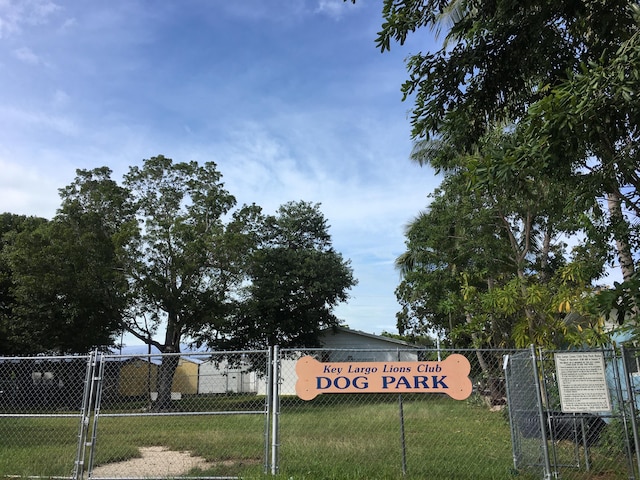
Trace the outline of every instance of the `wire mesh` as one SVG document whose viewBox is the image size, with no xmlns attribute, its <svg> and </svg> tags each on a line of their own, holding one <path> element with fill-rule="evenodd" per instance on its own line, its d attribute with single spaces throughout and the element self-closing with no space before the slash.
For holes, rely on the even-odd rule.
<svg viewBox="0 0 640 480">
<path fill-rule="evenodd" d="M 523 468 L 533 470 L 541 478 L 550 473 L 550 466 L 546 440 L 546 433 L 542 402 L 537 378 L 536 359 L 533 351 L 526 350 L 519 352 L 515 352 L 507 357 L 505 363 L 509 413 L 512 431 L 512 445 L 514 457 L 514 466 L 516 470 Z"/>
<path fill-rule="evenodd" d="M 461 479 L 508 478 L 513 469 L 509 423 L 505 413 L 506 393 L 502 364 L 504 351 L 396 349 L 390 350 L 317 350 L 302 351 L 282 351 L 280 383 L 281 399 L 279 472 L 286 477 L 349 478 L 450 478 Z M 296 361 L 305 355 L 311 355 L 326 366 L 326 377 L 339 386 L 346 385 L 347 380 L 341 380 L 338 367 L 358 371 L 358 365 L 374 365 L 367 362 L 377 362 L 378 368 L 395 380 L 387 380 L 389 393 L 377 393 L 321 394 L 306 402 L 295 395 Z M 414 382 L 415 370 L 398 371 L 394 362 L 444 362 L 451 354 L 460 354 L 467 358 L 471 366 L 472 394 L 464 400 L 456 400 L 434 388 L 430 374 L 428 383 Z M 401 391 L 395 385 L 408 385 L 415 390 Z M 320 377 L 316 385 L 322 387 L 330 381 Z M 436 381 L 449 382 L 439 376 Z M 335 377 L 328 373 L 335 368 Z"/>
<path fill-rule="evenodd" d="M 627 378 L 632 378 L 631 372 L 627 372 L 620 352 L 609 350 L 520 352 L 510 356 L 507 364 L 508 400 L 512 429 L 515 467 L 520 470 L 534 472 L 545 478 L 581 479 L 586 478 L 629 479 L 637 476 L 632 433 L 635 419 L 633 403 L 636 394 L 625 386 Z"/>
<path fill-rule="evenodd" d="M 516 474 L 523 480 L 545 478 L 580 479 L 638 479 L 636 414 L 640 379 L 640 351 L 634 349 L 577 351 L 575 358 L 566 356 L 569 352 L 419 349 L 335 349 L 281 350 L 270 351 L 193 353 L 166 355 L 105 355 L 46 357 L 0 357 L 0 476 L 114 479 L 137 478 L 258 478 L 276 472 L 284 478 L 374 478 L 503 479 Z M 443 364 L 461 355 L 469 363 L 472 391 L 466 398 L 456 400 L 442 388 L 451 380 L 433 370 L 416 377 L 406 366 Z M 319 394 L 307 401 L 297 396 L 298 364 L 305 356 L 312 356 L 327 372 L 317 383 Z M 567 411 L 567 391 L 575 405 L 594 401 L 593 361 L 601 358 L 610 410 L 598 411 Z M 385 393 L 369 393 L 364 386 L 371 368 L 386 369 Z M 565 372 L 557 366 L 559 359 L 573 368 L 576 382 L 586 382 L 583 390 L 570 390 L 561 381 Z M 338 373 L 346 365 L 359 374 L 359 380 Z M 359 382 L 355 393 L 334 393 L 347 390 L 347 382 Z M 271 372 L 276 372 L 277 385 L 272 384 Z"/>
<path fill-rule="evenodd" d="M 81 440 L 84 429 L 86 384 L 91 363 L 88 356 L 65 356 L 61 357 L 0 357 L 0 474 L 7 475 L 73 478 L 76 474 Z"/>
<path fill-rule="evenodd" d="M 268 354 L 264 351 L 228 352 L 128 356 L 104 355 L 101 364 L 99 406 L 94 413 L 91 434 L 92 444 L 88 471 L 91 478 L 172 477 L 190 476 L 211 477 L 234 477 L 240 474 L 262 472 L 266 469 L 265 435 L 268 431 L 266 393 L 268 389 Z"/>
</svg>

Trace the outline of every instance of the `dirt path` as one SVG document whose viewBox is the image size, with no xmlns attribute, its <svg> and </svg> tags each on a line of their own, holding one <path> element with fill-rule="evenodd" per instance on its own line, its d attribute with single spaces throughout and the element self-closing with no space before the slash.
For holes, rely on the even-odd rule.
<svg viewBox="0 0 640 480">
<path fill-rule="evenodd" d="M 184 475 L 194 468 L 199 468 L 204 469 L 209 468 L 214 465 L 206 461 L 204 458 L 192 456 L 189 452 L 179 452 L 170 450 L 164 447 L 140 447 L 141 458 L 134 458 L 126 461 L 102 465 L 93 469 L 91 477 L 164 477 Z"/>
</svg>

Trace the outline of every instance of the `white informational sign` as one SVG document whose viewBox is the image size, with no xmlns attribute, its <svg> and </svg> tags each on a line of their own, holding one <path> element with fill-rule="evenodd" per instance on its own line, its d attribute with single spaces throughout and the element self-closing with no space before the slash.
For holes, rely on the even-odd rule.
<svg viewBox="0 0 640 480">
<path fill-rule="evenodd" d="M 556 353 L 555 358 L 557 377 L 562 411 L 569 413 L 583 413 L 611 411 L 610 398 L 606 378 L 604 356 L 602 352 L 567 352 L 565 353 Z"/>
</svg>

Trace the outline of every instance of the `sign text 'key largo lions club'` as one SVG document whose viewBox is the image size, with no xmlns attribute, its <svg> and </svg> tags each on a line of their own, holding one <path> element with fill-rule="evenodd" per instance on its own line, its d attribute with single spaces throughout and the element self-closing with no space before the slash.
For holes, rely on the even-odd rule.
<svg viewBox="0 0 640 480">
<path fill-rule="evenodd" d="M 296 385 L 296 393 L 302 400 L 310 400 L 323 393 L 444 393 L 457 400 L 464 400 L 472 393 L 472 383 L 468 376 L 470 372 L 470 364 L 467 358 L 459 354 L 453 354 L 441 361 L 356 362 L 332 362 L 322 363 L 310 356 L 304 356 L 296 362 L 296 371 L 298 378 Z"/>
</svg>

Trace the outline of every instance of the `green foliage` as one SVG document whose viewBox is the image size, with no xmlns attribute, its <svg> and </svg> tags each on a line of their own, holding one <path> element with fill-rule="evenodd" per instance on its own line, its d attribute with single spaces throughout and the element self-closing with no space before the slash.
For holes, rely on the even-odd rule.
<svg viewBox="0 0 640 480">
<path fill-rule="evenodd" d="M 558 202 L 558 186 L 548 177 L 545 182 L 532 182 L 533 172 L 520 172 L 515 168 L 505 167 L 499 160 L 508 157 L 504 148 L 513 143 L 512 135 L 492 135 L 486 137 L 482 148 L 477 155 L 464 157 L 457 169 L 446 174 L 440 188 L 433 194 L 429 209 L 414 220 L 406 230 L 407 250 L 396 262 L 404 278 L 395 292 L 403 309 L 398 316 L 398 330 L 420 334 L 434 330 L 443 333 L 455 346 L 500 347 L 526 346 L 532 343 L 553 347 L 575 344 L 601 342 L 600 333 L 587 340 L 587 324 L 595 325 L 594 331 L 601 332 L 596 313 L 583 307 L 580 299 L 589 295 L 591 281 L 601 275 L 604 259 L 589 243 L 579 244 L 571 253 L 560 237 L 561 233 L 567 236 L 579 228 L 571 220 L 573 203 Z M 583 331 L 564 323 L 564 317 L 571 311 L 581 313 Z"/>
<path fill-rule="evenodd" d="M 332 248 L 327 222 L 318 206 L 305 202 L 289 202 L 279 208 L 277 215 L 264 217 L 262 241 L 250 257 L 247 273 L 249 283 L 242 292 L 244 299 L 232 315 L 225 334 L 218 339 L 203 339 L 219 348 L 233 349 L 246 348 L 263 348 L 269 345 L 278 345 L 286 347 L 317 346 L 320 329 L 339 325 L 340 321 L 332 312 L 334 306 L 348 299 L 347 292 L 356 283 L 348 261 Z"/>
<path fill-rule="evenodd" d="M 243 278 L 243 273 L 238 263 L 242 253 L 233 247 L 237 245 L 247 246 L 242 242 L 235 243 L 231 240 L 243 235 L 236 223 L 229 239 L 223 218 L 235 205 L 235 198 L 225 190 L 215 163 L 208 162 L 201 166 L 194 162 L 176 163 L 162 155 L 145 160 L 142 167 L 132 167 L 124 179 L 124 186 L 130 194 L 132 207 L 140 224 L 124 248 L 124 262 L 135 296 L 132 306 L 134 310 L 124 328 L 146 342 L 161 324 L 166 325 L 163 338 L 152 342 L 163 352 L 179 352 L 181 340 L 190 332 L 197 331 L 205 325 L 212 326 L 222 318 Z M 143 325 L 139 319 L 146 319 Z"/>
<path fill-rule="evenodd" d="M 623 278 L 627 280 L 633 275 L 635 268 L 633 257 L 637 256 L 640 234 L 640 225 L 637 221 L 640 209 L 638 166 L 640 109 L 631 92 L 636 92 L 640 86 L 640 36 L 636 32 L 613 50 L 613 54 L 590 60 L 565 81 L 550 91 L 544 98 L 532 105 L 522 125 L 527 139 L 523 147 L 540 138 L 545 140 L 541 154 L 549 159 L 548 167 L 554 169 L 569 164 L 580 177 L 583 196 L 605 197 L 609 212 L 602 227 L 590 229 L 590 235 L 602 242 L 615 238 Z"/>
<path fill-rule="evenodd" d="M 576 71 L 581 63 L 600 58 L 604 53 L 613 51 L 633 30 L 635 23 L 629 0 L 603 2 L 599 0 L 549 2 L 538 0 L 527 2 L 500 0 L 489 2 L 469 2 L 434 0 L 385 0 L 382 8 L 383 22 L 375 44 L 383 51 L 392 48 L 392 42 L 404 43 L 409 35 L 420 28 L 447 29 L 441 49 L 436 52 L 414 54 L 407 63 L 410 78 L 401 86 L 406 98 L 412 97 L 414 101 L 412 120 L 414 138 L 438 136 L 454 145 L 469 147 L 497 123 L 515 121 L 525 113 L 527 106 L 539 99 L 546 89 L 554 87 L 566 79 L 569 72 Z"/>
<path fill-rule="evenodd" d="M 599 292 L 595 300 L 595 307 L 604 315 L 612 315 L 619 325 L 628 324 L 633 326 L 637 329 L 638 322 L 640 315 L 638 308 L 640 304 L 640 275 L 637 271 L 632 278 L 622 283 L 614 282 L 613 288 L 605 290 Z"/>
<path fill-rule="evenodd" d="M 101 345 L 113 344 L 115 332 L 120 328 L 122 311 L 124 305 L 123 294 L 126 284 L 121 273 L 114 268 L 115 252 L 110 238 L 104 234 L 97 217 L 89 215 L 70 216 L 61 214 L 49 222 L 42 221 L 30 222 L 32 227 L 16 229 L 4 237 L 3 256 L 10 281 L 10 311 L 6 316 L 8 351 L 21 354 L 47 352 L 70 353 L 83 353 Z"/>
<path fill-rule="evenodd" d="M 0 217 L 0 352 L 7 355 L 15 354 L 36 343 L 32 330 L 17 318 L 17 309 L 19 308 L 14 290 L 15 281 L 10 262 L 8 251 L 15 237 L 25 231 L 32 231 L 47 221 L 44 219 L 4 213 Z"/>
<path fill-rule="evenodd" d="M 429 0 L 383 1 L 383 25 L 376 42 L 383 51 L 392 48 L 392 42 L 404 43 L 410 34 L 424 27 L 446 32 L 439 50 L 412 55 L 407 62 L 408 78 L 402 87 L 405 99 L 413 99 L 411 123 L 415 146 L 411 158 L 446 175 L 424 219 L 417 219 L 407 232 L 407 250 L 397 261 L 404 278 L 396 292 L 403 309 L 398 318 L 400 331 L 438 329 L 475 345 L 540 344 L 546 346 L 602 342 L 602 321 L 587 299 L 593 296 L 592 283 L 602 276 L 605 266 L 617 260 L 626 282 L 632 278 L 638 251 L 640 202 L 638 192 L 638 108 L 635 93 L 639 90 L 638 5 L 627 0 L 590 1 L 472 2 Z M 577 246 L 571 253 L 560 239 L 568 238 Z M 569 313 L 580 318 L 580 322 L 565 322 Z M 443 205 L 451 211 L 446 217 L 439 213 Z M 467 189 L 452 188 L 452 179 Z"/>
<path fill-rule="evenodd" d="M 320 329 L 340 323 L 331 310 L 347 298 L 347 292 L 355 283 L 349 263 L 332 248 L 328 226 L 318 206 L 296 201 L 283 205 L 276 216 L 264 216 L 257 205 L 236 206 L 236 199 L 225 189 L 215 163 L 177 163 L 161 155 L 143 161 L 142 167 L 132 166 L 120 186 L 112 177 L 109 167 L 78 171 L 74 182 L 60 190 L 62 205 L 53 221 L 8 215 L 0 216 L 0 352 L 21 354 L 46 352 L 77 353 L 111 346 L 123 330 L 164 352 L 180 352 L 181 342 L 208 343 L 215 346 L 315 345 Z M 169 398 L 170 381 L 177 362 L 166 361 L 160 369 L 159 396 Z"/>
</svg>

